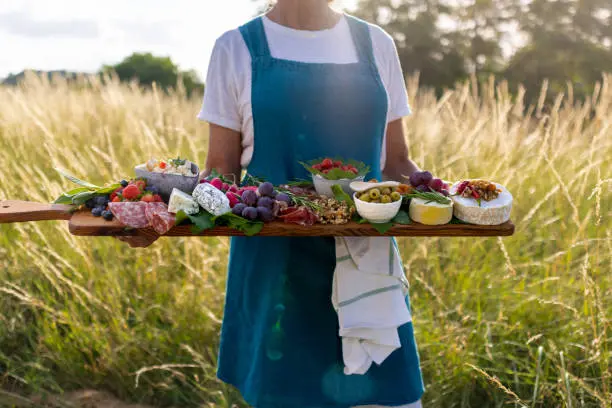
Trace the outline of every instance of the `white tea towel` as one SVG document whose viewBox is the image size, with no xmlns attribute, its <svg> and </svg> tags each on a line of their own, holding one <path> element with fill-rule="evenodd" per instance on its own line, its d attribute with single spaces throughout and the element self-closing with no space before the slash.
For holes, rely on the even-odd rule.
<svg viewBox="0 0 612 408">
<path fill-rule="evenodd" d="M 332 303 L 338 314 L 345 369 L 345 374 L 365 374 L 373 362 L 380 365 L 394 350 L 401 347 L 397 328 L 412 320 L 405 298 L 408 288 L 401 259 L 394 240 L 390 237 L 337 237 L 336 242 L 336 267 L 333 279 Z"/>
</svg>

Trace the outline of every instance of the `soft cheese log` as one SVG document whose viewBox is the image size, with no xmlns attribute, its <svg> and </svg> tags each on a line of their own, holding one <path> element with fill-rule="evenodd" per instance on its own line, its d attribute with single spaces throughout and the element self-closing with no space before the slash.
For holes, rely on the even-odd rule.
<svg viewBox="0 0 612 408">
<path fill-rule="evenodd" d="M 456 194 L 457 188 L 460 183 L 456 183 L 451 189 L 450 193 L 454 204 L 454 215 L 459 219 L 468 223 L 480 225 L 497 225 L 505 223 L 510 219 L 513 197 L 507 189 L 499 184 L 493 183 L 502 191 L 496 199 L 489 201 L 481 200 L 481 205 L 479 206 L 478 201 L 473 198 L 469 198 L 458 196 L 452 196 Z"/>
<path fill-rule="evenodd" d="M 442 204 L 434 202 L 426 202 L 425 200 L 418 198 L 412 198 L 409 207 L 409 214 L 411 219 L 425 225 L 441 225 L 449 223 L 451 221 L 453 214 L 453 205 L 452 201 L 447 204 Z"/>
</svg>

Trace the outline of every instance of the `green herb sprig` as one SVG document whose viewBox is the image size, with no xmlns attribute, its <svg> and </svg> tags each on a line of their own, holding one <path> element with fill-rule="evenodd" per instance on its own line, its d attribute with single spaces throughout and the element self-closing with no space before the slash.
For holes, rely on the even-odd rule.
<svg viewBox="0 0 612 408">
<path fill-rule="evenodd" d="M 427 203 L 434 202 L 441 204 L 450 204 L 451 200 L 447 197 L 437 192 L 432 191 L 426 192 L 415 191 L 412 193 L 404 195 L 404 197 L 409 198 L 418 198 L 423 200 Z"/>
</svg>

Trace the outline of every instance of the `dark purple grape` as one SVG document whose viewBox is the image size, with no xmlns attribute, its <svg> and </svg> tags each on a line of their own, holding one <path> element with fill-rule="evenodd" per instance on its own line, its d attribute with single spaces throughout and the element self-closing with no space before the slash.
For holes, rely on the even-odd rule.
<svg viewBox="0 0 612 408">
<path fill-rule="evenodd" d="M 266 196 L 271 197 L 274 192 L 274 187 L 272 183 L 268 182 L 263 182 L 265 183 L 260 184 L 258 190 L 261 196 Z"/>
<path fill-rule="evenodd" d="M 444 183 L 441 179 L 437 178 L 433 178 L 428 184 L 433 190 L 437 191 L 441 191 L 444 185 Z"/>
<path fill-rule="evenodd" d="M 261 206 L 260 206 L 258 207 L 257 208 L 257 212 L 260 219 L 265 222 L 269 222 L 273 220 L 274 216 L 272 212 L 269 208 Z"/>
<path fill-rule="evenodd" d="M 273 207 L 274 203 L 274 199 L 271 199 L 273 198 L 262 196 L 264 197 L 260 197 L 257 202 L 257 207 L 265 207 L 269 209 L 270 209 Z"/>
<path fill-rule="evenodd" d="M 416 190 L 420 192 L 430 192 L 430 188 L 426 185 L 421 184 L 416 187 Z"/>
<path fill-rule="evenodd" d="M 94 197 L 91 199 L 87 200 L 85 204 L 87 209 L 92 209 L 96 206 Z"/>
<path fill-rule="evenodd" d="M 98 217 L 102 216 L 102 211 L 103 213 L 104 209 L 100 207 L 95 207 L 91 212 L 94 217 Z"/>
<path fill-rule="evenodd" d="M 249 220 L 256 220 L 258 216 L 258 212 L 256 208 L 254 207 L 247 207 L 243 210 L 242 215 L 243 217 Z"/>
<path fill-rule="evenodd" d="M 421 183 L 425 185 L 429 185 L 433 178 L 433 175 L 428 171 L 423 171 L 421 174 Z"/>
<path fill-rule="evenodd" d="M 258 198 L 257 193 L 256 195 L 255 191 L 249 190 L 245 190 L 242 195 L 241 197 L 243 202 L 248 206 L 255 206 L 257 202 Z"/>
<path fill-rule="evenodd" d="M 276 201 L 284 202 L 290 205 L 292 204 L 292 200 L 291 199 L 287 194 L 283 193 L 278 193 L 276 197 Z"/>
<path fill-rule="evenodd" d="M 440 194 L 444 194 L 443 195 L 448 197 L 450 194 L 448 190 L 444 189 L 443 188 L 440 192 L 442 193 Z"/>
<path fill-rule="evenodd" d="M 240 216 L 242 216 L 242 214 L 245 208 L 247 208 L 246 204 L 242 203 L 237 203 L 232 209 L 233 214 Z"/>
</svg>

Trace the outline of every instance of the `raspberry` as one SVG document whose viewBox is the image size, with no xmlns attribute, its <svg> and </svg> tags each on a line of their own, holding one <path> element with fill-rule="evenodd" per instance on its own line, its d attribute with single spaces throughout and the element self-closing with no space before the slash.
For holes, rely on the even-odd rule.
<svg viewBox="0 0 612 408">
<path fill-rule="evenodd" d="M 214 178 L 214 179 L 210 181 L 210 184 L 214 187 L 220 190 L 222 190 L 223 186 L 223 182 L 222 180 L 218 178 Z"/>
</svg>

